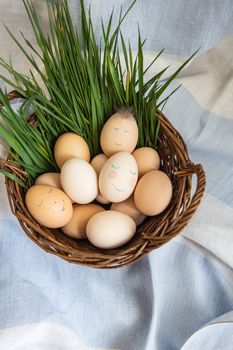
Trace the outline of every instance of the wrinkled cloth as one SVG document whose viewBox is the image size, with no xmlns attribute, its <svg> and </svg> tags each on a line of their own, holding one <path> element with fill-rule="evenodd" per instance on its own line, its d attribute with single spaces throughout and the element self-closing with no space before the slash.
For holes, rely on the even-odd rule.
<svg viewBox="0 0 233 350">
<path fill-rule="evenodd" d="M 190 157 L 194 162 L 203 164 L 207 177 L 206 193 L 198 211 L 180 235 L 135 264 L 115 270 L 100 270 L 69 264 L 55 256 L 47 254 L 28 239 L 11 213 L 8 205 L 3 176 L 0 177 L 0 350 L 7 350 L 108 350 L 112 349 L 131 350 L 232 350 L 233 344 L 233 158 L 233 2 L 229 0 L 177 0 L 138 0 L 123 24 L 122 29 L 124 35 L 131 40 L 133 48 L 136 49 L 137 21 L 141 29 L 142 36 L 147 38 L 145 48 L 146 62 L 164 47 L 166 52 L 152 68 L 152 72 L 171 64 L 170 72 L 196 50 L 201 49 L 189 65 L 172 84 L 173 89 L 181 83 L 182 87 L 170 98 L 163 111 L 175 127 L 179 130 L 188 146 Z M 27 71 L 28 65 L 3 28 L 2 20 L 15 32 L 22 30 L 31 41 L 33 37 L 21 0 L 1 0 L 0 56 L 7 58 L 11 53 L 13 62 L 18 69 Z M 124 10 L 130 5 L 130 0 L 91 0 L 91 6 L 96 36 L 101 37 L 100 18 L 107 19 L 114 4 L 115 14 L 119 13 L 121 2 Z M 44 31 L 48 30 L 45 0 L 33 0 L 40 14 Z M 80 31 L 80 0 L 69 0 L 73 19 Z M 85 1 L 86 8 L 90 2 Z"/>
</svg>

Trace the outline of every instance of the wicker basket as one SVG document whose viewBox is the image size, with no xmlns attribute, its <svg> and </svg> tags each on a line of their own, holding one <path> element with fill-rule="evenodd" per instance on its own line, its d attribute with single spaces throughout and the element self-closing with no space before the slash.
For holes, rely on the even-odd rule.
<svg viewBox="0 0 233 350">
<path fill-rule="evenodd" d="M 128 243 L 121 247 L 109 250 L 104 250 L 96 248 L 88 240 L 75 240 L 63 234 L 61 230 L 57 229 L 49 229 L 40 225 L 32 218 L 24 204 L 24 194 L 22 189 L 18 184 L 7 178 L 6 179 L 6 185 L 10 206 L 13 213 L 17 218 L 22 228 L 29 238 L 40 247 L 47 252 L 55 255 L 69 262 L 96 268 L 115 268 L 128 265 L 140 259 L 146 255 L 151 251 L 166 243 L 178 234 L 187 224 L 199 205 L 205 189 L 205 174 L 200 164 L 194 165 L 189 158 L 187 149 L 185 143 L 180 135 L 163 114 L 160 111 L 158 115 L 161 125 L 158 138 L 157 149 L 161 158 L 161 169 L 167 173 L 171 180 L 173 185 L 173 195 L 172 200 L 168 208 L 161 214 L 157 216 L 148 218 L 139 226 L 135 235 Z M 191 195 L 192 183 L 192 176 L 196 173 L 197 179 L 195 193 Z M 20 96 L 18 93 L 13 91 L 8 96 L 10 100 Z M 18 170 L 11 168 L 13 174 Z M 9 171 L 9 167 L 5 170 Z M 23 172 L 21 176 L 25 176 Z"/>
</svg>

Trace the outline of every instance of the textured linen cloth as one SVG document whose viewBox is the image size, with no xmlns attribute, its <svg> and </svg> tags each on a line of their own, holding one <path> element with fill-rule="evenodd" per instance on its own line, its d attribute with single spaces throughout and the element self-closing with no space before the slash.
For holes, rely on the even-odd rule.
<svg viewBox="0 0 233 350">
<path fill-rule="evenodd" d="M 136 49 L 137 21 L 140 26 L 143 37 L 148 38 L 145 47 L 147 61 L 165 46 L 165 54 L 151 70 L 155 71 L 169 64 L 174 68 L 200 47 L 199 53 L 173 84 L 173 88 L 182 82 L 182 86 L 166 105 L 164 112 L 183 136 L 187 143 L 191 158 L 194 162 L 203 164 L 207 175 L 206 193 L 200 208 L 181 235 L 140 261 L 128 267 L 114 270 L 101 270 L 72 265 L 41 250 L 27 238 L 10 212 L 4 185 L 4 178 L 0 175 L 0 350 L 95 350 L 99 349 L 146 350 L 233 350 L 233 149 L 233 0 L 138 0 L 122 26 L 123 32 Z M 28 69 L 27 63 L 4 29 L 3 21 L 16 33 L 21 29 L 31 41 L 33 37 L 21 0 L 0 0 L 0 56 L 7 58 L 11 54 L 16 67 L 24 72 Z M 100 38 L 100 18 L 107 19 L 114 5 L 116 14 L 119 13 L 121 2 L 124 10 L 130 5 L 130 0 L 91 0 L 95 34 Z M 48 29 L 45 0 L 38 0 L 33 2 L 40 14 L 44 29 Z M 80 31 L 80 0 L 69 0 L 73 18 Z"/>
</svg>

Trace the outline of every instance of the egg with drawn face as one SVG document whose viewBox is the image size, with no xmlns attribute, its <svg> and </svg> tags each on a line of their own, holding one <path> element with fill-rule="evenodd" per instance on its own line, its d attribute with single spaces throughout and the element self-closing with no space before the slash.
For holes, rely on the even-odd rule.
<svg viewBox="0 0 233 350">
<path fill-rule="evenodd" d="M 132 153 L 137 145 L 138 139 L 138 127 L 135 119 L 131 112 L 124 111 L 119 111 L 110 117 L 105 124 L 102 130 L 100 138 L 100 142 L 103 152 L 109 157 L 114 154 L 122 151 Z"/>
<path fill-rule="evenodd" d="M 59 228 L 66 225 L 72 218 L 73 210 L 72 204 L 70 198 L 61 190 L 57 188 L 45 185 L 33 185 L 27 192 L 25 198 L 25 203 L 27 208 L 29 212 L 36 221 L 40 224 L 49 228 Z"/>
<path fill-rule="evenodd" d="M 102 195 L 111 202 L 115 203 L 123 201 L 129 197 L 133 192 L 137 182 L 138 176 L 138 169 L 136 161 L 134 157 L 130 153 L 124 152 L 119 152 L 110 157 L 106 162 L 101 170 L 99 177 L 99 188 Z"/>
</svg>

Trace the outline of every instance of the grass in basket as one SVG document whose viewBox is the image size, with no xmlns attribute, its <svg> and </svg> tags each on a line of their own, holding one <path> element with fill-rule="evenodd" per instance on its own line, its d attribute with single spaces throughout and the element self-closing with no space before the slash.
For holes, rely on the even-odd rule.
<svg viewBox="0 0 233 350">
<path fill-rule="evenodd" d="M 130 44 L 125 42 L 121 29 L 121 24 L 137 0 L 135 0 L 124 14 L 121 9 L 117 26 L 112 29 L 113 10 L 106 25 L 102 22 L 102 45 L 97 43 L 94 33 L 90 10 L 86 13 L 84 7 L 84 1 L 80 0 L 81 8 L 81 22 L 82 30 L 79 35 L 72 21 L 68 6 L 68 1 L 55 0 L 51 3 L 47 3 L 50 27 L 50 35 L 45 35 L 42 29 L 35 9 L 29 0 L 23 1 L 35 35 L 39 51 L 29 42 L 22 32 L 21 35 L 27 50 L 6 26 L 7 30 L 33 68 L 27 75 L 16 71 L 11 63 L 0 58 L 0 64 L 11 75 L 12 79 L 1 76 L 4 81 L 26 98 L 25 102 L 18 112 L 14 112 L 6 95 L 0 89 L 0 101 L 4 107 L 0 112 L 3 122 L 0 126 L 0 135 L 6 140 L 10 147 L 9 152 L 11 160 L 3 162 L 3 174 L 18 182 L 22 186 L 29 186 L 39 174 L 49 171 L 58 171 L 53 155 L 53 146 L 57 137 L 64 132 L 72 131 L 82 136 L 89 145 L 92 156 L 100 152 L 99 137 L 101 129 L 107 118 L 113 114 L 119 107 L 126 106 L 133 107 L 139 130 L 138 147 L 145 145 L 155 147 L 159 129 L 159 124 L 156 114 L 158 108 L 162 106 L 176 89 L 166 97 L 164 92 L 172 81 L 194 55 L 187 60 L 162 85 L 160 81 L 168 66 L 146 81 L 144 76 L 162 53 L 157 54 L 148 67 L 144 68 L 143 46 L 146 41 L 142 39 L 138 28 L 138 51 L 134 59 Z M 23 183 L 19 176 L 10 174 L 12 165 L 16 164 L 25 170 L 27 182 Z M 36 117 L 36 123 L 30 123 L 27 118 L 29 107 L 34 109 Z M 37 73 L 42 81 L 44 88 L 38 83 L 33 72 Z M 119 58 L 121 51 L 123 59 Z"/>
</svg>

